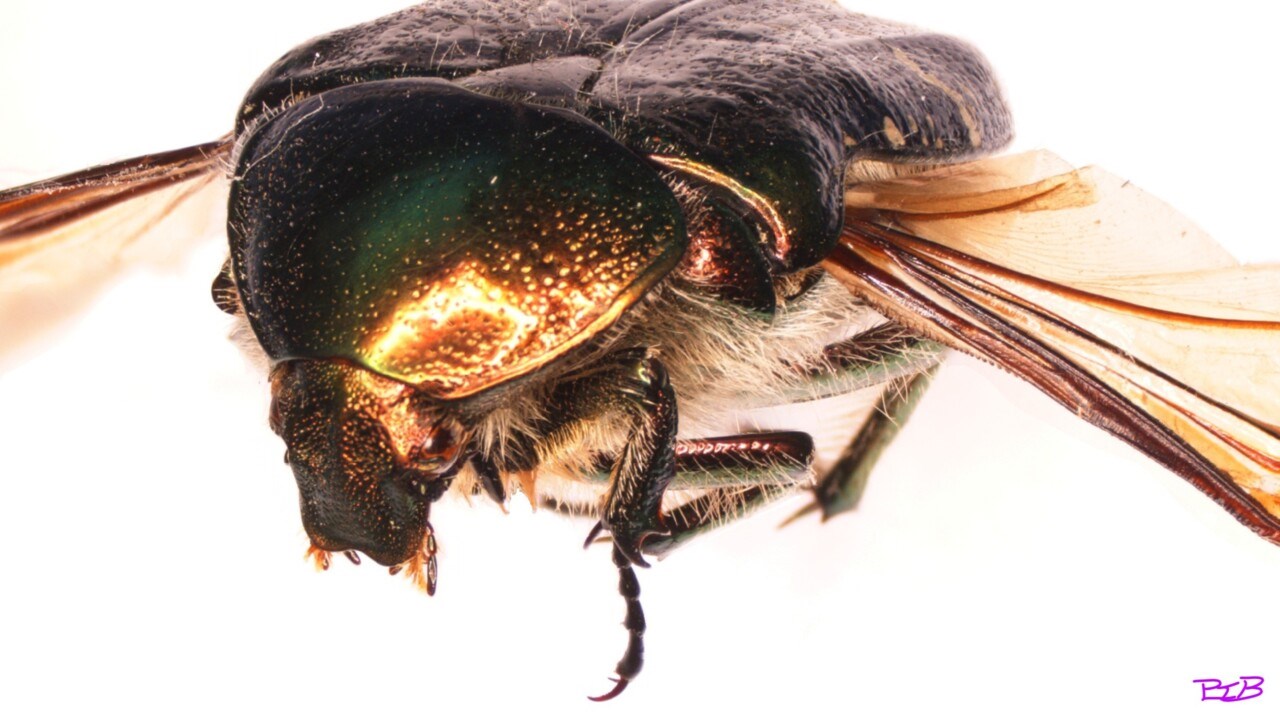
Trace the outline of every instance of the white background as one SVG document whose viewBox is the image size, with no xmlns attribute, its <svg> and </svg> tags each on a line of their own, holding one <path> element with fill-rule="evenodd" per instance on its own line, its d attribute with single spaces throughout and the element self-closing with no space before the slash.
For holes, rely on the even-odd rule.
<svg viewBox="0 0 1280 720">
<path fill-rule="evenodd" d="M 225 339 L 228 322 L 208 301 L 207 285 L 221 261 L 218 237 L 190 251 L 183 268 L 135 275 L 0 379 L 0 716 L 29 717 L 121 710 L 137 716 L 449 717 L 465 711 L 604 718 L 713 711 L 744 715 L 823 712 L 838 717 L 1141 715 L 1151 717 L 1274 717 L 1280 713 L 1280 550 L 1251 535 L 1179 479 L 993 370 L 962 359 L 949 364 L 876 474 L 860 511 L 819 527 L 816 521 L 774 531 L 799 499 L 696 543 L 640 576 L 650 622 L 648 668 L 624 697 L 602 708 L 582 698 L 602 690 L 625 641 L 607 551 L 579 549 L 588 526 L 514 504 L 506 518 L 487 504 L 445 503 L 432 514 L 443 546 L 440 593 L 430 600 L 370 564 L 316 574 L 300 559 L 306 546 L 281 442 L 266 428 L 266 382 Z M 1178 207 L 1247 260 L 1280 260 L 1275 217 L 1278 163 L 1273 22 L 1225 1 L 1197 10 L 1145 11 L 1114 2 L 1027 3 L 1018 7 L 882 0 L 858 9 L 968 38 L 987 53 L 1008 91 L 1024 148 L 1049 146 L 1073 162 L 1102 164 Z M 395 3 L 223 1 L 196 9 L 184 3 L 6 3 L 0 9 L 0 171 L 15 181 L 211 139 L 228 130 L 243 91 L 276 56 L 308 37 L 394 9 Z M 1271 693 L 1232 708 L 1201 702 L 1192 678 L 1265 675 Z"/>
</svg>

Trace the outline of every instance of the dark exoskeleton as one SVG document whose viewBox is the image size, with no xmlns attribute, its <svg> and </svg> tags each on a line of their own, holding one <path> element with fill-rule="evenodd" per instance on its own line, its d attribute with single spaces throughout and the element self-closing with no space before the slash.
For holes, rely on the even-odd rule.
<svg viewBox="0 0 1280 720">
<path fill-rule="evenodd" d="M 535 505 L 596 519 L 586 541 L 610 541 L 630 638 L 608 700 L 641 671 L 645 625 L 634 567 L 792 490 L 812 491 L 811 510 L 828 517 L 856 506 L 869 472 L 919 398 L 946 344 L 1003 368 L 1192 483 L 1264 538 L 1280 545 L 1280 312 L 1273 308 L 1280 266 L 1242 266 L 1171 208 L 1100 168 L 1077 168 L 1044 151 L 985 158 L 1010 140 L 1010 119 L 988 67 L 976 51 L 953 39 L 849 13 L 819 0 L 509 1 L 439 0 L 313 40 L 284 56 L 261 77 L 240 106 L 234 134 L 213 143 L 121 161 L 0 192 L 0 271 L 75 283 L 82 235 L 106 227 L 117 237 L 92 247 L 108 256 L 227 170 L 229 259 L 212 287 L 215 304 L 240 319 L 271 372 L 271 418 L 298 483 L 309 556 L 322 568 L 336 551 L 359 563 L 362 554 L 434 592 L 437 545 L 428 510 L 449 489 L 503 503 L 518 489 Z M 837 396 L 840 418 L 787 418 L 760 409 Z M 835 429 L 843 446 L 814 479 L 816 437 Z"/>
<path fill-rule="evenodd" d="M 434 590 L 435 568 L 428 508 L 451 483 L 483 490 L 502 503 L 517 478 L 531 499 L 568 511 L 594 513 L 613 542 L 631 638 L 612 697 L 640 670 L 644 624 L 633 566 L 794 486 L 808 472 L 814 445 L 803 432 L 771 432 L 689 440 L 677 427 L 712 427 L 718 402 L 775 404 L 883 385 L 879 407 L 816 488 L 816 506 L 829 515 L 853 505 L 870 466 L 922 390 L 940 349 L 899 327 L 877 321 L 815 267 L 834 248 L 844 220 L 845 169 L 856 159 L 939 164 L 990 152 L 1007 143 L 1011 125 L 989 68 L 973 50 L 956 40 L 844 12 L 826 2 L 468 2 L 434 2 L 312 40 L 278 60 L 251 89 L 238 116 L 229 221 L 231 261 L 214 291 L 224 309 L 244 313 L 272 364 L 272 426 L 286 441 L 314 554 L 356 550 L 393 569 L 406 565 Z M 598 502 L 577 503 L 537 483 L 538 474 L 608 482 Z M 690 500 L 663 508 L 667 488 L 690 490 Z"/>
</svg>

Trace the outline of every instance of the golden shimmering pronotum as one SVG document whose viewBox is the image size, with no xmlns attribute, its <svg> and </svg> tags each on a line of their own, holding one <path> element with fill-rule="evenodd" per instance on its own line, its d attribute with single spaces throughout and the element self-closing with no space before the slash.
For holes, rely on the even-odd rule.
<svg viewBox="0 0 1280 720">
<path fill-rule="evenodd" d="M 682 208 L 657 171 L 598 127 L 579 117 L 530 106 L 521 108 L 433 79 L 390 81 L 375 94 L 362 84 L 332 91 L 325 102 L 301 101 L 244 148 L 235 199 L 256 222 L 230 224 L 252 232 L 233 241 L 233 265 L 249 319 L 269 356 L 277 362 L 295 359 L 341 360 L 408 385 L 435 399 L 459 400 L 527 374 L 598 335 L 676 266 L 688 243 Z M 360 151 L 348 139 L 328 136 L 338 127 L 361 127 Z M 301 168 L 297 181 L 281 186 L 271 175 L 282 167 Z M 389 91 L 398 97 L 393 108 L 384 99 Z"/>
</svg>

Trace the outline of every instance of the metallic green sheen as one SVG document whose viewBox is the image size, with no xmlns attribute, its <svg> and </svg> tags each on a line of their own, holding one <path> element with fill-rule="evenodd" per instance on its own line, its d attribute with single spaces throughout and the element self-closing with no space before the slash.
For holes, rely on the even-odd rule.
<svg viewBox="0 0 1280 720">
<path fill-rule="evenodd" d="M 271 359 L 344 359 L 443 399 L 463 398 L 531 372 L 602 331 L 676 265 L 688 244 L 681 206 L 652 166 L 592 123 L 573 113 L 478 95 L 439 79 L 409 79 L 365 83 L 332 90 L 299 102 L 257 129 L 241 152 L 230 202 L 233 270 L 252 328 Z"/>
</svg>

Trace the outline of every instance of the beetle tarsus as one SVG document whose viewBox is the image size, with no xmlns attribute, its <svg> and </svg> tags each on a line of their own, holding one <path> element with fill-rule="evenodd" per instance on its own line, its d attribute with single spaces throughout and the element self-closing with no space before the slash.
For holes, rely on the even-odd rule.
<svg viewBox="0 0 1280 720">
<path fill-rule="evenodd" d="M 625 599 L 627 608 L 623 625 L 628 631 L 628 644 L 615 669 L 617 677 L 613 679 L 615 685 L 611 690 L 600 696 L 588 696 L 592 701 L 601 702 L 612 699 L 621 694 L 642 669 L 644 648 L 643 638 L 647 625 L 639 598 L 640 586 L 630 560 L 621 548 L 615 545 L 613 553 L 613 561 L 619 572 L 619 594 Z"/>
<path fill-rule="evenodd" d="M 623 381 L 618 389 L 626 400 L 623 406 L 631 416 L 632 425 L 631 436 L 614 463 L 609 491 L 602 501 L 600 527 L 612 536 L 615 548 L 634 566 L 649 567 L 640 550 L 648 537 L 667 533 L 660 511 L 663 493 L 675 474 L 675 442 L 678 420 L 676 397 L 666 369 L 649 349 L 643 355 L 624 364 Z"/>
</svg>

